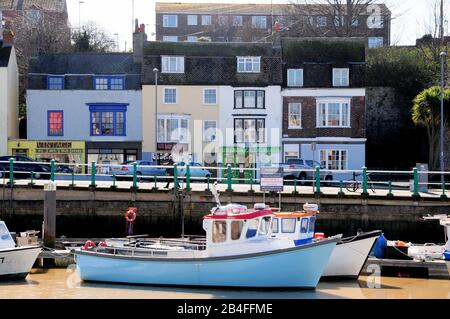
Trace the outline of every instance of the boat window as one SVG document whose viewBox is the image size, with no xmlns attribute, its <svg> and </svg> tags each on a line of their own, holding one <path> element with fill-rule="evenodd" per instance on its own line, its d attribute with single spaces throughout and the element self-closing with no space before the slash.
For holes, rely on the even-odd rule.
<svg viewBox="0 0 450 319">
<path fill-rule="evenodd" d="M 4 224 L 0 224 L 0 240 L 11 240 L 11 237 L 9 232 Z"/>
<path fill-rule="evenodd" d="M 243 221 L 231 221 L 231 239 L 234 240 L 239 240 L 241 236 L 243 225 Z"/>
<path fill-rule="evenodd" d="M 311 217 L 309 223 L 309 227 L 308 232 L 311 233 L 315 231 L 315 222 L 316 218 L 315 217 Z"/>
<path fill-rule="evenodd" d="M 213 236 L 212 240 L 214 243 L 218 243 L 225 242 L 226 240 L 226 222 L 224 221 L 214 221 L 213 226 Z"/>
<path fill-rule="evenodd" d="M 269 232 L 271 224 L 271 218 L 268 216 L 266 216 L 262 218 L 259 229 L 258 235 L 267 235 Z"/>
<path fill-rule="evenodd" d="M 256 236 L 256 234 L 259 224 L 259 219 L 252 219 L 248 221 L 248 228 L 246 234 L 246 238 L 251 238 Z"/>
<path fill-rule="evenodd" d="M 278 218 L 273 218 L 272 223 L 272 233 L 278 233 Z"/>
<path fill-rule="evenodd" d="M 308 218 L 302 218 L 301 223 L 301 233 L 306 233 L 308 229 Z"/>
<path fill-rule="evenodd" d="M 295 218 L 283 218 L 281 221 L 281 229 L 283 233 L 294 233 L 295 231 L 295 226 L 296 222 Z"/>
</svg>

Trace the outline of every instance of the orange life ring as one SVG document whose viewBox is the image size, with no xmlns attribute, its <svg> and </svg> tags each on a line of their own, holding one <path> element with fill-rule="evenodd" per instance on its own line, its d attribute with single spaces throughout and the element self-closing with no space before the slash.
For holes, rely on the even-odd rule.
<svg viewBox="0 0 450 319">
<path fill-rule="evenodd" d="M 88 250 L 90 248 L 95 248 L 96 246 L 94 242 L 90 240 L 86 241 L 86 242 L 84 246 L 84 250 Z"/>
<path fill-rule="evenodd" d="M 136 220 L 137 214 L 137 208 L 128 208 L 128 209 L 125 214 L 125 218 L 127 222 L 134 222 Z"/>
</svg>

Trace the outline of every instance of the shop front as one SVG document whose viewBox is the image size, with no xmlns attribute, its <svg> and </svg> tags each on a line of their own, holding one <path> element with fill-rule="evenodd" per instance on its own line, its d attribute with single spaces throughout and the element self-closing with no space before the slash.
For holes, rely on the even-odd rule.
<svg viewBox="0 0 450 319">
<path fill-rule="evenodd" d="M 92 163 L 94 160 L 98 166 L 97 173 L 102 174 L 111 174 L 111 165 L 119 165 L 125 162 L 140 160 L 142 157 L 142 142 L 86 142 L 86 163 Z"/>
<path fill-rule="evenodd" d="M 8 154 L 13 155 L 22 155 L 38 161 L 49 162 L 53 159 L 57 163 L 62 163 L 76 165 L 81 165 L 79 166 L 74 166 L 75 170 L 75 173 L 82 173 L 82 165 L 85 161 L 85 141 L 48 141 L 26 140 L 10 140 L 8 143 Z"/>
</svg>

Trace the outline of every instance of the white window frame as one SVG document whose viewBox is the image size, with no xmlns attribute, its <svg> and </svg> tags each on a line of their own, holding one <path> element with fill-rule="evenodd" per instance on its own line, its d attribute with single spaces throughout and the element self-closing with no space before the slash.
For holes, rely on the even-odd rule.
<svg viewBox="0 0 450 319">
<path fill-rule="evenodd" d="M 178 104 L 178 91 L 176 87 L 164 87 L 163 90 L 163 104 L 174 105 Z M 171 89 L 175 90 L 175 102 L 167 102 L 166 99 L 166 90 L 169 90 L 167 89 Z"/>
<path fill-rule="evenodd" d="M 212 23 L 212 16 L 210 15 L 202 15 L 201 18 L 201 23 L 203 26 L 207 25 L 211 25 Z"/>
<path fill-rule="evenodd" d="M 184 73 L 184 68 L 185 62 L 184 64 L 185 57 L 183 56 L 161 56 L 161 65 L 162 73 Z M 171 71 L 170 68 L 170 61 L 168 62 L 169 70 L 167 70 L 165 66 L 166 66 L 165 59 L 174 59 L 172 58 L 176 58 L 176 69 L 175 71 Z"/>
<path fill-rule="evenodd" d="M 321 149 L 319 153 L 320 158 L 319 159 L 319 160 L 322 166 L 322 152 L 325 152 L 325 156 L 326 160 L 325 161 L 325 165 L 324 165 L 326 169 L 329 169 L 329 162 L 328 160 L 330 151 L 331 152 L 338 152 L 340 153 L 339 158 L 339 163 L 338 165 L 339 169 L 337 170 L 347 170 L 348 168 L 348 153 L 349 153 L 347 149 Z M 342 153 L 345 152 L 345 158 L 346 158 L 344 167 L 342 164 Z"/>
<path fill-rule="evenodd" d="M 317 99 L 316 104 L 316 128 L 351 128 L 351 99 L 349 98 L 338 99 L 334 98 L 330 98 L 326 99 Z M 329 104 L 339 104 L 339 125 L 328 125 L 329 111 Z M 347 115 L 347 125 L 342 125 L 343 121 L 343 114 L 342 110 L 343 108 L 343 104 L 348 104 Z M 326 125 L 323 125 L 321 120 L 320 105 L 325 103 L 325 119 Z"/>
<path fill-rule="evenodd" d="M 217 88 L 204 88 L 203 91 L 203 104 L 206 105 L 217 105 L 218 95 L 217 97 L 217 92 L 218 92 Z M 215 91 L 215 102 L 213 103 L 207 103 L 206 98 L 206 91 Z"/>
<path fill-rule="evenodd" d="M 302 129 L 302 103 L 294 102 L 288 104 L 288 129 Z M 295 106 L 293 105 L 299 106 L 299 114 L 298 114 L 300 121 L 300 125 L 298 126 L 291 126 L 290 122 L 291 112 L 291 106 Z"/>
<path fill-rule="evenodd" d="M 217 140 L 217 129 L 218 121 L 216 120 L 203 120 L 203 125 L 202 129 L 203 135 L 203 142 L 213 142 Z M 215 130 L 214 139 L 209 139 L 207 138 L 205 126 L 207 122 L 214 122 L 215 124 Z"/>
<path fill-rule="evenodd" d="M 267 16 L 263 15 L 260 15 L 256 16 L 252 16 L 252 27 L 256 29 L 266 29 L 267 27 Z M 262 19 L 266 22 L 263 24 L 265 24 L 263 28 L 260 24 L 261 23 L 256 23 L 258 22 L 257 19 L 259 19 L 257 18 Z M 261 20 L 260 22 L 262 22 Z"/>
<path fill-rule="evenodd" d="M 188 15 L 187 18 L 187 25 L 192 26 L 194 26 L 198 25 L 198 16 L 196 15 Z M 194 22 L 193 19 L 195 19 L 195 23 L 192 22 Z"/>
<path fill-rule="evenodd" d="M 163 41 L 166 42 L 177 42 L 179 41 L 178 36 L 163 36 Z M 174 40 L 175 39 L 177 40 Z"/>
<path fill-rule="evenodd" d="M 303 77 L 303 68 L 293 69 L 292 68 L 287 70 L 287 85 L 290 87 L 303 87 L 304 83 L 303 82 L 304 75 Z M 299 84 L 293 83 L 290 82 L 290 78 L 289 73 L 291 72 L 300 72 L 300 79 Z M 297 78 L 296 75 L 295 78 Z M 296 79 L 297 81 L 299 80 L 297 79 Z"/>
<path fill-rule="evenodd" d="M 349 68 L 333 68 L 333 87 L 348 87 L 349 85 L 350 80 L 349 77 Z M 343 84 L 342 72 L 345 72 L 346 77 L 345 77 L 347 81 L 344 83 Z M 340 76 L 338 79 L 337 74 L 341 75 Z"/>
<path fill-rule="evenodd" d="M 186 116 L 181 116 L 165 114 L 159 114 L 157 118 L 157 142 L 160 143 L 174 143 L 178 142 L 185 143 L 189 143 L 190 122 L 190 118 Z M 182 119 L 187 121 L 187 130 L 186 134 L 185 139 L 176 141 L 170 141 L 168 138 L 167 132 L 168 128 L 168 121 L 171 120 L 177 120 L 178 124 L 177 127 L 179 137 L 182 133 L 181 123 Z M 164 120 L 164 136 L 163 140 L 159 140 L 159 124 L 160 120 Z"/>
<path fill-rule="evenodd" d="M 238 56 L 237 59 L 237 69 L 238 73 L 260 73 L 261 67 L 261 58 L 259 55 L 258 57 L 252 56 Z M 245 66 L 247 63 L 249 59 L 252 66 L 252 70 L 249 71 L 245 70 Z M 244 66 L 244 70 L 240 70 L 239 66 L 240 66 L 241 62 Z M 257 70 L 255 70 L 255 66 L 257 66 Z"/>
<path fill-rule="evenodd" d="M 176 15 L 163 15 L 163 27 L 168 28 L 177 28 L 178 26 L 178 16 Z M 175 25 L 173 26 L 169 25 L 169 21 L 170 17 L 175 17 Z"/>
</svg>

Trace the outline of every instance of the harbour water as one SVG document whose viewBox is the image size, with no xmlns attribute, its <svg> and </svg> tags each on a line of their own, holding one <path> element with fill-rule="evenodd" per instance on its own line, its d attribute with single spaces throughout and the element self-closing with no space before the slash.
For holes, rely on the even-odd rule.
<svg viewBox="0 0 450 319">
<path fill-rule="evenodd" d="M 192 288 L 176 287 L 163 287 L 96 283 L 81 282 L 73 266 L 67 269 L 33 269 L 32 273 L 23 281 L 13 282 L 0 282 L 0 299 L 82 299 L 166 299 L 196 299 L 227 298 L 244 299 L 248 298 L 269 299 L 318 299 L 341 298 L 366 299 L 414 299 L 418 298 L 429 299 L 450 299 L 450 280 L 403 278 L 368 276 L 361 276 L 358 281 L 326 282 L 320 282 L 316 290 L 257 290 Z"/>
</svg>

